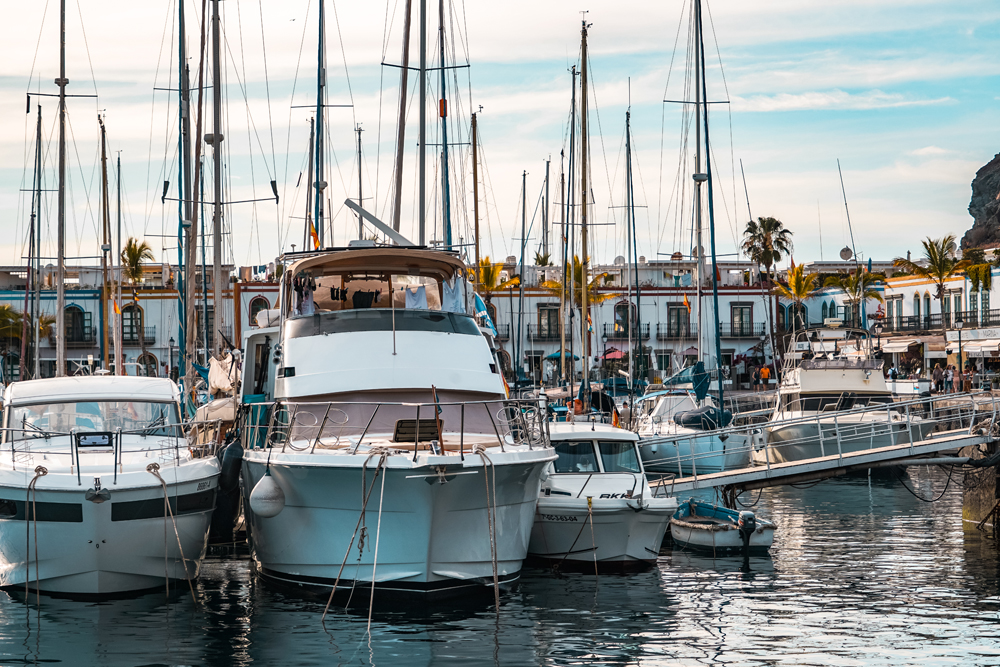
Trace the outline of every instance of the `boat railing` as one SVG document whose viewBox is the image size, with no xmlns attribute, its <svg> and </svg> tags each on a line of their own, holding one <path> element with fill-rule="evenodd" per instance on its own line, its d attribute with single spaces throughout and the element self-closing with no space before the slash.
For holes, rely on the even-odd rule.
<svg viewBox="0 0 1000 667">
<path fill-rule="evenodd" d="M 152 436 L 162 439 L 154 441 L 147 441 L 135 451 L 161 454 L 168 451 L 176 463 L 180 460 L 181 443 L 185 441 L 183 424 L 168 424 L 138 429 L 124 430 L 120 428 L 111 431 L 73 430 L 62 432 L 25 428 L 0 428 L 10 452 L 12 468 L 16 470 L 19 464 L 27 466 L 39 453 L 49 457 L 68 456 L 70 474 L 77 474 L 78 484 L 82 486 L 82 470 L 81 453 L 111 453 L 112 459 L 113 483 L 117 484 L 117 477 L 123 470 L 124 436 Z M 61 443 L 67 441 L 70 445 L 66 449 Z M 174 435 L 161 433 L 170 430 Z"/>
<path fill-rule="evenodd" d="M 970 435 L 996 432 L 1000 426 L 998 420 L 999 396 L 986 391 L 980 392 L 941 395 L 888 403 L 869 404 L 826 414 L 774 420 L 761 424 L 733 426 L 721 429 L 662 435 L 642 439 L 638 445 L 648 451 L 643 461 L 648 474 L 672 473 L 680 477 L 698 477 L 700 465 L 704 474 L 708 459 L 717 460 L 721 452 L 736 460 L 756 455 L 759 460 L 753 464 L 767 467 L 786 459 L 782 453 L 804 446 L 817 446 L 819 457 L 837 456 L 841 460 L 844 453 L 889 446 L 910 445 L 948 434 L 966 433 Z M 707 439 L 719 440 L 722 449 L 704 446 Z M 778 428 L 782 432 L 778 439 L 771 435 Z M 657 455 L 651 457 L 649 448 L 655 446 Z M 669 489 L 669 485 L 660 485 L 659 489 Z M 716 464 L 711 471 L 719 471 Z"/>
<path fill-rule="evenodd" d="M 317 449 L 337 449 L 357 453 L 363 445 L 383 446 L 402 451 L 412 451 L 415 460 L 419 451 L 428 451 L 433 454 L 458 453 L 462 459 L 477 446 L 527 445 L 531 449 L 548 445 L 549 433 L 544 400 L 495 399 L 491 400 L 458 402 L 355 402 L 345 401 L 323 402 L 279 402 L 251 404 L 241 411 L 239 426 L 244 447 L 248 449 L 278 449 L 282 452 L 315 453 Z"/>
</svg>

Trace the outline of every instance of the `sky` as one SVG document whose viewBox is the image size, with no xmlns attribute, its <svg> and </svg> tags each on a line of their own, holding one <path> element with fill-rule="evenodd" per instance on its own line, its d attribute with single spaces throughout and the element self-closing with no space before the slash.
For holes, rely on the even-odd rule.
<svg viewBox="0 0 1000 667">
<path fill-rule="evenodd" d="M 716 0 L 705 4 L 707 87 L 710 107 L 716 235 L 719 255 L 732 256 L 748 216 L 776 216 L 794 233 L 795 261 L 834 259 L 845 245 L 879 261 L 919 250 L 922 237 L 964 233 L 973 223 L 967 211 L 974 172 L 1000 151 L 1000 6 L 980 0 L 961 3 L 911 0 L 818 2 Z M 687 98 L 690 1 L 467 3 L 445 4 L 447 57 L 448 75 L 451 211 L 453 237 L 471 256 L 473 235 L 469 113 L 479 110 L 481 251 L 495 260 L 519 253 L 524 172 L 529 257 L 542 243 L 540 198 L 549 162 L 551 223 L 561 221 L 560 152 L 568 149 L 572 65 L 579 65 L 582 15 L 589 25 L 589 117 L 592 253 L 598 262 L 626 254 L 624 116 L 630 111 L 637 253 L 650 259 L 692 250 L 692 207 L 689 193 L 695 137 L 682 126 L 682 105 L 662 102 Z M 83 96 L 69 99 L 67 251 L 72 263 L 93 263 L 100 246 L 98 113 L 104 113 L 110 153 L 112 221 L 116 215 L 114 161 L 121 156 L 123 235 L 145 238 L 159 261 L 176 261 L 177 203 L 160 200 L 167 180 L 169 197 L 177 198 L 177 102 L 177 24 L 177 1 L 67 0 L 67 92 Z M 226 201 L 266 200 L 274 179 L 281 199 L 226 206 L 225 258 L 240 265 L 258 265 L 302 244 L 309 122 L 315 102 L 318 0 L 227 0 L 222 7 Z M 327 188 L 335 244 L 357 237 L 357 221 L 341 203 L 357 195 L 356 125 L 361 124 L 363 205 L 383 220 L 390 220 L 400 69 L 405 0 L 355 3 L 327 1 L 327 97 L 326 108 Z M 6 7 L 0 40 L 0 264 L 21 264 L 27 248 L 32 183 L 36 104 L 42 104 L 44 190 L 56 188 L 56 99 L 34 95 L 27 115 L 25 93 L 57 93 L 59 5 L 49 0 Z M 428 239 L 441 239 L 439 71 L 428 75 Z M 408 86 L 401 232 L 416 241 L 417 75 L 412 72 Z M 55 257 L 55 194 L 45 191 L 40 211 L 43 264 Z M 201 2 L 187 0 L 189 62 L 196 87 Z M 428 3 L 428 64 L 438 66 L 438 3 Z M 417 60 L 417 6 L 414 2 L 411 65 Z"/>
</svg>

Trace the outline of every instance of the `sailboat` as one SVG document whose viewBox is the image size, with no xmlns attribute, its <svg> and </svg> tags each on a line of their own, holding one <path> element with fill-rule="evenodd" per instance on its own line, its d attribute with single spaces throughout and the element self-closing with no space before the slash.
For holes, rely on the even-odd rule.
<svg viewBox="0 0 1000 667">
<path fill-rule="evenodd" d="M 696 137 L 695 170 L 692 175 L 695 185 L 695 219 L 698 297 L 695 304 L 698 309 L 698 360 L 692 373 L 694 409 L 659 415 L 640 424 L 639 434 L 642 439 L 640 448 L 645 468 L 649 471 L 682 475 L 694 472 L 706 473 L 744 467 L 749 463 L 750 435 L 718 431 L 729 424 L 733 415 L 724 409 L 724 379 L 721 370 L 721 335 L 719 317 L 718 278 L 713 200 L 713 188 L 701 0 L 694 0 L 692 7 L 695 37 L 693 66 L 695 99 L 689 103 L 694 105 Z M 703 218 L 702 186 L 707 187 L 707 205 L 711 266 L 708 274 L 702 242 Z M 711 299 L 702 299 L 701 290 L 707 276 L 712 288 Z M 713 378 L 717 391 L 714 402 L 707 400 Z M 709 350 L 714 353 L 714 359 L 704 353 Z M 706 364 L 713 364 L 716 368 L 708 370 Z M 711 326 L 701 326 L 706 320 Z"/>
<path fill-rule="evenodd" d="M 345 248 L 285 253 L 277 326 L 255 331 L 246 338 L 245 386 L 241 446 L 242 475 L 253 565 L 265 581 L 335 594 L 365 588 L 366 594 L 352 599 L 371 605 L 375 594 L 427 599 L 496 591 L 517 581 L 526 554 L 544 467 L 557 457 L 549 445 L 543 415 L 536 402 L 508 400 L 498 364 L 478 323 L 465 264 L 454 250 L 424 248 L 425 169 L 419 170 L 420 240 L 416 245 L 350 199 L 345 204 L 393 242 L 388 245 L 358 238 Z M 426 82 L 425 38 L 421 35 L 421 92 Z M 272 391 L 274 402 L 250 404 Z M 420 150 L 423 154 L 425 127 L 421 122 Z"/>
</svg>

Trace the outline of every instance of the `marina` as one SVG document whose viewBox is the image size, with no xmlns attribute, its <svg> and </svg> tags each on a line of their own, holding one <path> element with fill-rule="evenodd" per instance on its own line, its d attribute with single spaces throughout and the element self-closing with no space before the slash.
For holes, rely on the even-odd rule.
<svg viewBox="0 0 1000 667">
<path fill-rule="evenodd" d="M 453 0 L 389 2 L 382 8 L 320 0 L 277 4 L 178 0 L 147 7 L 71 7 L 59 0 L 50 7 L 18 7 L 2 88 L 27 98 L 16 119 L 1 124 L 0 217 L 6 223 L 0 278 L 0 664 L 161 665 L 394 665 L 997 664 L 1000 659 L 1000 312 L 990 307 L 1000 257 L 1000 159 L 951 131 L 915 131 L 918 118 L 966 113 L 966 83 L 951 72 L 937 88 L 883 93 L 901 81 L 866 79 L 834 39 L 857 42 L 855 23 L 808 36 L 818 10 L 786 9 L 804 36 L 788 37 L 773 9 L 695 0 L 658 8 L 510 8 L 494 15 Z M 788 93 L 803 81 L 829 81 L 829 67 L 855 72 L 834 91 Z M 947 17 L 984 54 L 976 21 L 961 13 Z M 857 10 L 877 25 L 897 25 L 903 8 Z M 869 67 L 889 57 L 856 44 Z M 33 58 L 26 37 L 38 25 Z"/>
</svg>

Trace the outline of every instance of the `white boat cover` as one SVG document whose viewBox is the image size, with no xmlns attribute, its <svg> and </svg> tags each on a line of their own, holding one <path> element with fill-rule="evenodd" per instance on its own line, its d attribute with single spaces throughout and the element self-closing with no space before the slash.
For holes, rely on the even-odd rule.
<svg viewBox="0 0 1000 667">
<path fill-rule="evenodd" d="M 234 421 L 236 412 L 236 401 L 234 397 L 225 397 L 210 402 L 198 408 L 195 417 L 195 422 L 207 422 L 220 420 L 225 421 Z"/>
<path fill-rule="evenodd" d="M 5 390 L 5 405 L 66 402 L 83 400 L 114 400 L 129 401 L 174 402 L 179 401 L 179 389 L 171 379 L 139 376 L 89 375 L 57 378 L 39 379 L 12 383 Z"/>
</svg>

